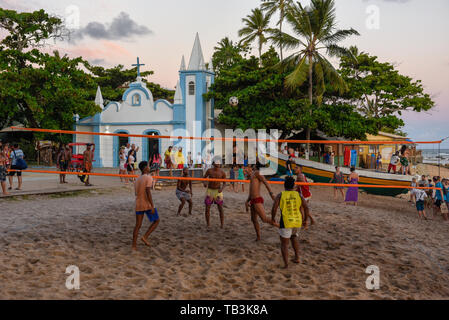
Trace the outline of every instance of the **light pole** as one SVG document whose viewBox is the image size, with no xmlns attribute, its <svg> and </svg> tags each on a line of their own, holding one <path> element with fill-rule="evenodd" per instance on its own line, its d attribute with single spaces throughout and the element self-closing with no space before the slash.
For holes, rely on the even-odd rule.
<svg viewBox="0 0 449 320">
<path fill-rule="evenodd" d="M 441 141 L 438 145 L 438 164 L 439 172 L 438 176 L 442 177 L 441 176 L 441 162 L 440 164 L 441 157 L 440 153 L 441 147 L 441 142 L 442 144 L 445 140 L 449 139 L 449 136 L 445 138 L 441 140 Z"/>
</svg>

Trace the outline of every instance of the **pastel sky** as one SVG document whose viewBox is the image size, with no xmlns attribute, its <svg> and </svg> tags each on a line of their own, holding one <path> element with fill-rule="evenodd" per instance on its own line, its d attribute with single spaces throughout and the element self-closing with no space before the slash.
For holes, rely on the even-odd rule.
<svg viewBox="0 0 449 320">
<path fill-rule="evenodd" d="M 156 72 L 150 80 L 172 89 L 176 84 L 180 62 L 183 53 L 188 61 L 196 32 L 199 32 L 206 62 L 211 58 L 215 44 L 226 35 L 237 41 L 237 31 L 242 26 L 241 19 L 260 4 L 259 0 L 131 0 L 26 0 L 0 0 L 0 7 L 22 11 L 29 11 L 42 8 L 79 26 L 78 33 L 70 43 L 58 43 L 52 46 L 72 56 L 81 56 L 93 63 L 108 67 L 119 64 L 129 67 L 135 62 L 137 55 L 145 65 L 142 69 Z M 432 95 L 437 104 L 436 108 L 428 113 L 409 113 L 403 116 L 406 123 L 404 130 L 414 140 L 434 140 L 449 136 L 449 43 L 447 35 L 449 28 L 449 0 L 336 0 L 340 28 L 354 27 L 362 36 L 349 38 L 344 44 L 358 46 L 360 50 L 378 56 L 380 60 L 394 63 L 401 73 L 423 81 L 426 91 Z M 376 26 L 376 11 L 378 11 L 378 26 Z M 449 140 L 444 146 L 449 149 Z M 302 4 L 307 4 L 309 0 L 303 0 Z M 79 20 L 75 18 L 79 11 Z"/>
</svg>

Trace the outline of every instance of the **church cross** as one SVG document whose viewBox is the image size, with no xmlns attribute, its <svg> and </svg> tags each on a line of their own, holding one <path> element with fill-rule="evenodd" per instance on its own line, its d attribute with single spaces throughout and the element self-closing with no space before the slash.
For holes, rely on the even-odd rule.
<svg viewBox="0 0 449 320">
<path fill-rule="evenodd" d="M 136 66 L 137 68 L 137 74 L 139 78 L 140 76 L 140 66 L 145 66 L 145 64 L 140 64 L 139 59 L 139 57 L 137 57 L 137 64 L 133 64 L 132 66 Z"/>
</svg>

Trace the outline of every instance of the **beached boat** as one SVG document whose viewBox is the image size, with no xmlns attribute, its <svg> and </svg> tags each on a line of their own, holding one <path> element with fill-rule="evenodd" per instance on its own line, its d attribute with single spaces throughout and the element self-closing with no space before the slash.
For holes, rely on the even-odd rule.
<svg viewBox="0 0 449 320">
<path fill-rule="evenodd" d="M 359 184 L 372 185 L 379 185 L 410 186 L 413 176 L 397 175 L 360 169 L 356 170 L 360 177 Z M 329 183 L 335 172 L 335 166 L 299 158 L 295 158 L 294 161 L 297 165 L 302 165 L 304 174 L 315 182 L 324 183 Z M 269 156 L 270 164 L 270 168 L 277 168 L 277 175 L 286 175 L 286 162 L 289 157 L 283 154 L 279 154 L 277 158 Z M 400 194 L 407 193 L 408 189 L 371 188 L 370 188 L 360 188 L 370 194 L 389 196 L 396 196 Z M 350 174 L 350 168 L 341 167 L 341 172 L 346 176 Z"/>
</svg>

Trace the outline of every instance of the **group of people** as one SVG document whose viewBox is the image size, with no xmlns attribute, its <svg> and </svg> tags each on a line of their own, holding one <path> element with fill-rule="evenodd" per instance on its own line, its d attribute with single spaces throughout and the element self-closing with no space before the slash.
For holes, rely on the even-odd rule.
<svg viewBox="0 0 449 320">
<path fill-rule="evenodd" d="M 295 178 L 287 177 L 284 184 L 284 191 L 275 196 L 265 178 L 260 172 L 261 164 L 255 164 L 242 169 L 246 179 L 250 181 L 248 198 L 245 203 L 246 210 L 251 213 L 251 218 L 256 234 L 256 241 L 260 241 L 261 237 L 259 219 L 268 224 L 278 228 L 281 242 L 281 252 L 284 262 L 284 268 L 287 268 L 289 263 L 288 254 L 289 243 L 291 242 L 295 255 L 292 261 L 296 263 L 300 263 L 298 237 L 300 229 L 308 226 L 308 221 L 314 222 L 308 206 L 311 196 L 302 186 L 295 187 Z M 147 216 L 151 224 L 141 240 L 145 245 L 150 246 L 149 238 L 160 223 L 160 217 L 152 195 L 153 176 L 155 169 L 148 161 L 144 161 L 139 164 L 141 175 L 135 182 L 135 188 L 136 204 L 135 208 L 136 216 L 136 222 L 133 234 L 132 249 L 137 250 L 137 238 L 145 215 Z M 213 205 L 217 206 L 220 219 L 220 226 L 224 229 L 224 191 L 227 186 L 226 173 L 222 168 L 220 159 L 214 158 L 212 162 L 212 167 L 206 170 L 203 178 L 212 180 L 204 182 L 206 193 L 204 201 L 206 226 L 210 228 L 210 212 Z M 175 194 L 180 202 L 177 214 L 180 215 L 187 202 L 189 206 L 189 214 L 192 214 L 193 200 L 193 190 L 188 168 L 184 167 L 182 176 L 178 181 Z M 271 209 L 271 217 L 265 213 L 264 200 L 261 194 L 262 185 L 268 190 L 270 196 L 274 203 Z M 298 167 L 298 181 L 304 181 L 305 178 Z M 281 214 L 279 222 L 275 219 L 279 209 Z"/>
<path fill-rule="evenodd" d="M 409 158 L 409 150 L 407 146 L 403 146 L 400 151 L 395 152 L 391 157 L 390 159 L 390 163 L 388 167 L 388 172 L 389 174 L 392 170 L 394 174 L 398 173 L 404 175 L 411 175 L 411 168 Z M 398 166 L 400 166 L 399 170 L 398 171 Z"/>
<path fill-rule="evenodd" d="M 410 193 L 410 202 L 415 205 L 418 212 L 419 217 L 427 220 L 426 209 L 427 209 L 433 212 L 433 218 L 440 214 L 443 216 L 444 220 L 448 220 L 447 208 L 449 208 L 449 179 L 442 178 L 438 176 L 431 178 L 423 174 L 418 182 L 416 178 L 412 178 L 412 187 L 425 188 L 423 189 L 412 189 Z M 446 206 L 446 210 L 442 210 L 442 206 Z M 429 189 L 431 188 L 438 188 L 436 189 Z"/>
<path fill-rule="evenodd" d="M 9 195 L 9 191 L 13 189 L 13 177 L 17 174 L 18 185 L 15 190 L 22 190 L 22 174 L 21 170 L 24 168 L 18 166 L 18 162 L 23 160 L 25 157 L 24 152 L 20 148 L 18 144 L 15 144 L 12 146 L 8 143 L 3 144 L 0 140 L 0 183 L 3 195 Z M 9 186 L 7 189 L 6 181 L 8 177 Z"/>
</svg>

